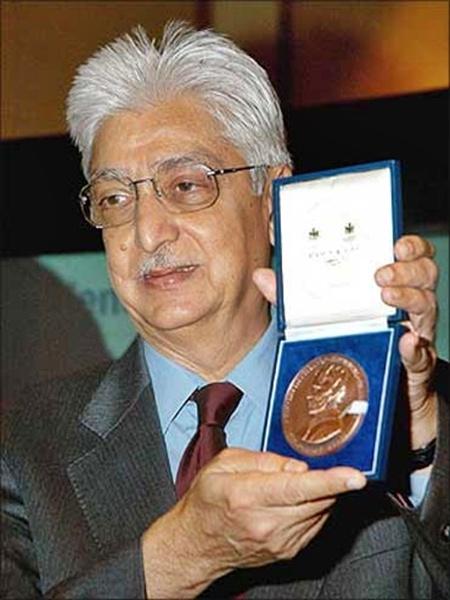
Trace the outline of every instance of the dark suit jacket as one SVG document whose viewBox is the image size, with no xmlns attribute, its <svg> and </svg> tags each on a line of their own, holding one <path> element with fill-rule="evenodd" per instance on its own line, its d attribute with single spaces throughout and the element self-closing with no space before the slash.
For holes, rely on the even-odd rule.
<svg viewBox="0 0 450 600">
<path fill-rule="evenodd" d="M 97 370 L 83 376 L 53 383 L 28 394 L 20 404 L 5 411 L 3 484 L 4 490 L 3 534 L 4 560 L 2 576 L 4 597 L 21 598 L 44 596 L 48 598 L 145 598 L 145 590 L 139 539 L 144 530 L 175 503 L 174 488 L 150 383 L 139 343 L 135 342 L 124 356 L 105 371 Z M 245 598 L 417 598 L 448 597 L 449 583 L 447 574 L 449 546 L 441 529 L 449 520 L 448 485 L 448 405 L 441 403 L 441 430 L 436 461 L 425 500 L 419 512 L 395 508 L 383 492 L 375 489 L 349 494 L 338 502 L 323 532 L 293 560 L 258 569 L 240 570 L 213 585 L 204 595 L 223 597 L 245 591 Z"/>
</svg>

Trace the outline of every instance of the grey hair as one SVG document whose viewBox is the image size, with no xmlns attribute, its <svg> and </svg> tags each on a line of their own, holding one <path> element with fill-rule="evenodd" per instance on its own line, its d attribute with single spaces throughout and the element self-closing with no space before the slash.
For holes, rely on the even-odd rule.
<svg viewBox="0 0 450 600">
<path fill-rule="evenodd" d="M 81 153 L 84 175 L 88 176 L 94 138 L 104 119 L 120 111 L 137 110 L 163 102 L 183 93 L 194 93 L 221 127 L 223 137 L 235 146 L 249 164 L 264 164 L 269 165 L 292 164 L 286 145 L 284 124 L 278 98 L 265 71 L 258 63 L 226 37 L 209 30 L 197 31 L 184 22 L 172 21 L 166 25 L 159 47 L 155 40 L 150 41 L 144 29 L 140 26 L 103 47 L 79 67 L 67 99 L 67 119 L 71 137 Z M 255 193 L 261 193 L 265 174 L 258 169 L 253 179 Z"/>
</svg>

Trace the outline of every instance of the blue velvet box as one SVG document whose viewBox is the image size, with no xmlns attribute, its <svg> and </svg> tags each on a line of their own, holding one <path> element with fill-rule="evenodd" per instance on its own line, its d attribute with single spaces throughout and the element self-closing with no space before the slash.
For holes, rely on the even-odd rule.
<svg viewBox="0 0 450 600">
<path fill-rule="evenodd" d="M 378 162 L 280 179 L 273 182 L 276 269 L 277 277 L 277 311 L 279 342 L 262 449 L 305 460 L 312 468 L 326 468 L 337 465 L 350 465 L 362 470 L 369 479 L 384 479 L 391 434 L 400 365 L 398 352 L 401 312 L 383 303 L 373 276 L 377 268 L 394 261 L 393 244 L 401 232 L 401 201 L 399 164 L 395 161 Z"/>
</svg>

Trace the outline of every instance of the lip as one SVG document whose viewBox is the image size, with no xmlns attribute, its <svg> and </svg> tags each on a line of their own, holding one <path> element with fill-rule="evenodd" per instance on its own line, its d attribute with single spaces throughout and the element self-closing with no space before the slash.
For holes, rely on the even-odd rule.
<svg viewBox="0 0 450 600">
<path fill-rule="evenodd" d="M 171 290 L 177 288 L 191 278 L 194 274 L 198 267 L 198 265 L 185 265 L 177 267 L 158 269 L 153 270 L 143 276 L 143 280 L 146 286 L 156 289 L 165 290 Z"/>
</svg>

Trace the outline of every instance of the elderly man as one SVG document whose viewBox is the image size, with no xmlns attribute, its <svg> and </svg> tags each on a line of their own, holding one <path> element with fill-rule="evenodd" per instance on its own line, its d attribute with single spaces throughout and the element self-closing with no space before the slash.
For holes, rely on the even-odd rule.
<svg viewBox="0 0 450 600">
<path fill-rule="evenodd" d="M 425 497 L 417 510 L 392 502 L 379 488 L 370 489 L 361 473 L 346 466 L 316 471 L 299 461 L 260 451 L 277 336 L 268 305 L 275 300 L 275 281 L 269 268 L 271 251 L 271 181 L 292 171 L 278 101 L 263 69 L 230 41 L 209 31 L 197 32 L 182 24 L 168 25 L 159 49 L 140 29 L 103 48 L 80 68 L 67 102 L 70 132 L 81 150 L 88 183 L 80 195 L 86 219 L 102 230 L 112 285 L 137 328 L 138 338 L 122 359 L 105 370 L 98 369 L 33 391 L 7 415 L 4 442 L 4 585 L 6 597 L 109 598 L 180 598 L 200 595 L 280 598 L 333 597 L 437 597 L 446 593 L 445 570 L 448 545 L 438 531 L 447 512 L 445 468 L 449 453 L 438 430 L 445 430 L 448 409 L 433 387 L 436 268 L 429 243 L 415 236 L 404 237 L 395 244 L 396 263 L 381 267 L 375 275 L 385 302 L 409 311 L 411 328 L 400 341 L 410 407 L 411 452 L 429 480 Z M 440 435 L 433 465 L 432 449 L 435 436 Z"/>
</svg>

